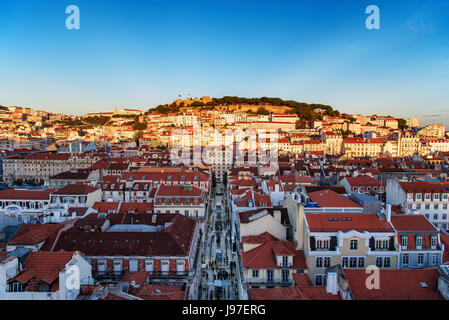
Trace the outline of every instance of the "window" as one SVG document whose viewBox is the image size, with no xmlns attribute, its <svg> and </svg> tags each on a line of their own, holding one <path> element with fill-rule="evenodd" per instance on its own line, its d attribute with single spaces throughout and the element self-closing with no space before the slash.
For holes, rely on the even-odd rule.
<svg viewBox="0 0 449 320">
<path fill-rule="evenodd" d="M 430 204 L 426 204 L 425 207 L 426 210 L 430 210 Z"/>
<path fill-rule="evenodd" d="M 424 254 L 418 254 L 418 262 L 417 260 L 418 265 L 422 265 L 424 260 Z"/>
<path fill-rule="evenodd" d="M 391 259 L 390 257 L 386 257 L 385 259 L 384 257 L 384 268 L 390 268 L 391 264 Z"/>
<path fill-rule="evenodd" d="M 377 257 L 376 260 L 376 265 L 378 268 L 382 268 L 383 264 L 383 258 L 381 257 Z"/>
<path fill-rule="evenodd" d="M 318 240 L 317 243 L 316 248 L 318 249 L 325 250 L 329 248 L 329 240 Z"/>
<path fill-rule="evenodd" d="M 436 249 L 437 243 L 437 238 L 434 236 L 432 236 L 431 241 L 431 247 L 432 249 Z"/>
<path fill-rule="evenodd" d="M 358 240 L 353 239 L 351 240 L 350 241 L 350 249 L 353 250 L 357 250 L 358 248 Z"/>
<path fill-rule="evenodd" d="M 432 257 L 432 264 L 435 265 L 439 263 L 439 255 L 437 254 L 433 254 Z"/>
<path fill-rule="evenodd" d="M 350 260 L 350 268 L 357 268 L 357 258 L 355 257 L 351 257 Z"/>
<path fill-rule="evenodd" d="M 316 281 L 315 281 L 317 286 L 324 286 L 325 284 L 325 276 L 323 275 L 316 275 L 315 277 Z"/>
<path fill-rule="evenodd" d="M 317 257 L 316 260 L 316 267 L 318 268 L 322 268 L 323 266 L 323 258 L 321 257 Z"/>
<path fill-rule="evenodd" d="M 409 261 L 409 254 L 404 254 L 402 257 L 402 264 L 404 265 L 408 265 Z"/>
<path fill-rule="evenodd" d="M 282 259 L 282 266 L 289 266 L 288 260 L 288 256 L 283 256 Z"/>
<path fill-rule="evenodd" d="M 255 278 L 259 278 L 259 270 L 252 270 L 252 277 Z"/>
<path fill-rule="evenodd" d="M 365 259 L 364 257 L 360 257 L 358 260 L 358 267 L 360 268 L 364 268 L 365 266 Z"/>
<path fill-rule="evenodd" d="M 443 214 L 442 216 L 442 220 L 447 220 L 447 214 Z"/>
<path fill-rule="evenodd" d="M 120 260 L 114 260 L 114 272 L 118 273 L 122 271 L 122 261 Z"/>
<path fill-rule="evenodd" d="M 448 206 L 447 204 L 443 204 L 443 208 L 442 206 L 443 210 L 447 210 Z"/>
<path fill-rule="evenodd" d="M 289 280 L 289 270 L 282 270 L 282 282 L 288 282 Z"/>
<path fill-rule="evenodd" d="M 416 194 L 416 200 L 420 200 L 418 201 L 422 200 L 422 195 L 420 194 Z"/>
<path fill-rule="evenodd" d="M 349 266 L 349 258 L 347 257 L 343 257 L 342 262 L 343 268 L 348 268 Z"/>
<path fill-rule="evenodd" d="M 378 250 L 387 250 L 389 247 L 389 241 L 387 240 L 376 240 L 375 247 Z"/>
<path fill-rule="evenodd" d="M 98 260 L 97 265 L 98 263 L 98 271 L 101 272 L 106 272 L 106 261 L 104 260 Z"/>
<path fill-rule="evenodd" d="M 401 245 L 403 249 L 407 248 L 408 243 L 408 239 L 407 236 L 402 236 L 401 239 Z"/>
<path fill-rule="evenodd" d="M 154 263 L 152 259 L 147 259 L 149 260 L 145 260 L 145 270 L 148 272 L 153 272 L 154 270 Z"/>
<path fill-rule="evenodd" d="M 434 204 L 434 210 L 439 210 L 439 204 Z"/>
<path fill-rule="evenodd" d="M 422 238 L 421 236 L 417 236 L 416 241 L 416 247 L 417 249 L 421 249 L 422 245 Z"/>
<path fill-rule="evenodd" d="M 179 274 L 184 273 L 185 269 L 185 261 L 183 260 L 178 260 L 176 264 L 177 272 Z"/>
<path fill-rule="evenodd" d="M 417 204 L 416 207 L 417 210 L 420 210 L 421 208 L 421 204 Z"/>
<path fill-rule="evenodd" d="M 138 260 L 136 259 L 130 259 L 129 262 L 129 271 L 132 272 L 137 272 L 138 270 Z"/>
<path fill-rule="evenodd" d="M 161 263 L 161 269 L 162 273 L 168 273 L 169 271 L 169 260 L 162 260 Z"/>
<path fill-rule="evenodd" d="M 325 257 L 324 260 L 324 267 L 330 267 L 330 261 L 331 261 L 330 257 Z"/>
<path fill-rule="evenodd" d="M 273 282 L 273 274 L 274 274 L 273 270 L 267 270 L 267 282 Z"/>
</svg>

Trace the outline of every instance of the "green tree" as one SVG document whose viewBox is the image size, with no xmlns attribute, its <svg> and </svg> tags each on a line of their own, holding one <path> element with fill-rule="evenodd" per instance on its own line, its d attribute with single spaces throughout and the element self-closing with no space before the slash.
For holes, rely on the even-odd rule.
<svg viewBox="0 0 449 320">
<path fill-rule="evenodd" d="M 269 115 L 271 114 L 267 109 L 263 107 L 259 107 L 256 113 L 259 115 Z"/>
</svg>

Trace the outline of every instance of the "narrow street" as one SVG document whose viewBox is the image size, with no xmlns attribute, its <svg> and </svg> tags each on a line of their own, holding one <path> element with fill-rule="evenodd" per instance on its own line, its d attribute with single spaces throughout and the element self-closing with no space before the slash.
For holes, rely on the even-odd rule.
<svg viewBox="0 0 449 320">
<path fill-rule="evenodd" d="M 227 213 L 226 207 L 228 201 L 225 187 L 218 182 L 215 193 L 211 195 L 211 210 L 206 221 L 205 230 L 205 235 L 203 240 L 201 258 L 201 280 L 199 286 L 199 300 L 238 300 L 236 277 L 232 254 L 231 231 L 231 224 L 230 213 Z"/>
</svg>

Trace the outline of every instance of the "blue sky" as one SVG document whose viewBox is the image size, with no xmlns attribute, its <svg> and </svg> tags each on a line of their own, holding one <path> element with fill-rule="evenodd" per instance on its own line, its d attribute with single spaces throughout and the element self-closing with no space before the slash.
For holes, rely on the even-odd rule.
<svg viewBox="0 0 449 320">
<path fill-rule="evenodd" d="M 417 115 L 424 123 L 439 122 L 449 127 L 449 2 L 445 0 L 372 0 L 368 1 L 342 0 L 265 1 L 261 0 L 157 1 L 131 0 L 127 1 L 103 0 L 0 0 L 0 105 L 20 105 L 73 114 L 113 110 L 115 106 L 144 109 L 171 102 L 179 94 L 197 96 L 207 95 L 215 97 L 230 95 L 249 97 L 271 96 L 311 103 L 330 104 L 344 113 L 383 114 L 407 118 Z M 82 29 L 70 31 L 65 28 L 65 8 L 72 3 L 80 7 Z M 366 7 L 372 3 L 380 8 L 381 30 L 365 29 Z"/>
</svg>

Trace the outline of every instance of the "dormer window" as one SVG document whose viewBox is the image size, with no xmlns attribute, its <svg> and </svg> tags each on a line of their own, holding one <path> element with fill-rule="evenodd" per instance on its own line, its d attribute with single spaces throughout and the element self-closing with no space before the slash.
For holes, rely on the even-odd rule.
<svg viewBox="0 0 449 320">
<path fill-rule="evenodd" d="M 325 250 L 329 249 L 329 240 L 317 240 L 316 244 L 316 248 L 321 250 Z"/>
<path fill-rule="evenodd" d="M 422 194 L 416 194 L 416 200 L 421 201 L 422 199 Z"/>
<path fill-rule="evenodd" d="M 436 236 L 432 236 L 431 239 L 431 249 L 435 250 L 437 246 L 437 238 Z"/>
<path fill-rule="evenodd" d="M 422 236 L 418 235 L 416 238 L 416 249 L 422 249 Z"/>
<path fill-rule="evenodd" d="M 401 243 L 402 249 L 407 249 L 408 243 L 408 237 L 406 236 L 402 236 L 401 239 Z"/>
<path fill-rule="evenodd" d="M 425 194 L 425 200 L 431 200 L 431 194 Z"/>
<path fill-rule="evenodd" d="M 288 256 L 282 256 L 282 266 L 284 267 L 288 267 L 289 265 Z"/>
</svg>

